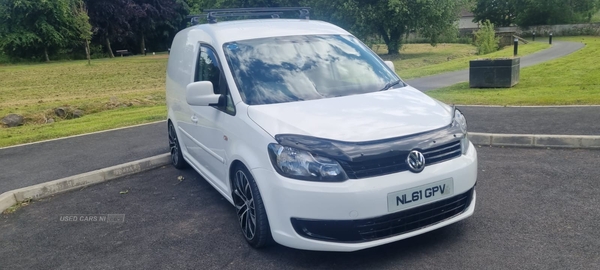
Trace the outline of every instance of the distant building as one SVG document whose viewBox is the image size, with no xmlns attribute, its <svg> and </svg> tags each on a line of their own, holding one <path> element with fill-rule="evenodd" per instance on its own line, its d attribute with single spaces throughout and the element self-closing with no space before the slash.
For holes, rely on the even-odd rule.
<svg viewBox="0 0 600 270">
<path fill-rule="evenodd" d="M 472 36 L 473 32 L 476 32 L 480 27 L 479 23 L 473 22 L 474 18 L 475 20 L 475 15 L 471 12 L 467 10 L 463 10 L 460 14 L 460 17 L 458 21 L 459 31 L 459 36 Z"/>
<path fill-rule="evenodd" d="M 468 29 L 470 30 L 475 29 L 479 29 L 479 24 L 472 21 L 475 19 L 475 15 L 471 12 L 466 10 L 462 10 L 460 14 L 459 25 L 459 30 Z"/>
</svg>

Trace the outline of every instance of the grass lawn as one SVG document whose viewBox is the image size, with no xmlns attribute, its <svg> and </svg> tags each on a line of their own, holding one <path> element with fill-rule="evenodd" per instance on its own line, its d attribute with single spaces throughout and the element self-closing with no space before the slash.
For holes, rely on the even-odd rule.
<svg viewBox="0 0 600 270">
<path fill-rule="evenodd" d="M 583 42 L 587 45 L 582 49 L 568 56 L 534 66 L 521 69 L 520 83 L 515 87 L 508 89 L 470 89 L 468 83 L 462 83 L 446 88 L 428 92 L 429 95 L 447 103 L 462 104 L 509 105 L 585 105 L 600 104 L 600 37 L 573 37 L 569 38 L 559 38 L 559 40 Z"/>
<path fill-rule="evenodd" d="M 164 88 L 167 60 L 167 55 L 142 56 L 109 59 L 93 60 L 90 67 L 86 61 L 74 61 L 45 64 L 12 65 L 0 66 L 0 118 L 10 113 L 22 114 L 26 121 L 24 126 L 13 128 L 0 127 L 0 147 L 5 146 L 73 135 L 165 119 L 166 115 Z M 68 120 L 57 117 L 53 111 L 58 107 L 84 110 L 84 114 L 82 118 Z M 54 123 L 46 124 L 50 118 Z"/>
<path fill-rule="evenodd" d="M 509 46 L 497 52 L 486 55 L 476 55 L 476 47 L 471 45 L 461 44 L 440 44 L 435 47 L 433 47 L 428 44 L 405 44 L 402 49 L 399 56 L 392 56 L 382 55 L 383 59 L 393 61 L 395 66 L 396 72 L 404 79 L 409 79 L 433 75 L 441 73 L 460 70 L 468 68 L 470 60 L 481 58 L 513 57 L 513 47 Z M 520 44 L 518 53 L 522 56 L 536 52 L 550 47 L 550 44 L 539 42 L 532 42 L 528 44 Z M 387 47 L 384 45 L 376 45 L 372 48 L 379 54 L 387 54 Z"/>
</svg>

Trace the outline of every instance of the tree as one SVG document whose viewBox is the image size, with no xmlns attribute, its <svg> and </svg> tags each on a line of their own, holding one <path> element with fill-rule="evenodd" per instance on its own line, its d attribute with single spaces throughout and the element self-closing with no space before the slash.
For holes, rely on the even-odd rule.
<svg viewBox="0 0 600 270">
<path fill-rule="evenodd" d="M 92 35 L 91 29 L 92 27 L 89 21 L 89 18 L 85 4 L 82 0 L 73 0 L 72 9 L 73 7 L 73 23 L 71 24 L 74 29 L 73 32 L 77 35 L 73 38 L 75 43 L 79 43 L 82 42 L 84 45 L 87 61 L 88 59 L 88 64 L 91 64 L 90 46 L 90 42 Z M 78 39 L 80 42 L 77 42 Z"/>
<path fill-rule="evenodd" d="M 420 34 L 430 39 L 430 43 L 434 46 L 437 45 L 439 39 L 443 36 L 452 36 L 456 37 L 458 34 L 458 26 L 457 22 L 460 12 L 471 0 L 452 0 L 450 1 L 430 1 L 422 2 L 422 4 L 416 6 L 420 9 L 417 10 L 419 21 L 416 27 Z"/>
<path fill-rule="evenodd" d="M 512 24 L 517 24 L 521 26 L 562 24 L 589 22 L 592 16 L 600 7 L 600 0 L 477 0 L 473 11 L 475 15 L 475 21 L 482 21 L 489 20 L 497 26 L 509 26 Z"/>
<path fill-rule="evenodd" d="M 371 0 L 353 0 L 356 3 L 354 15 L 357 19 L 356 24 L 363 26 L 366 31 L 379 34 L 381 36 L 388 47 L 388 54 L 399 54 L 403 36 L 410 31 L 416 31 L 428 38 L 434 46 L 437 42 L 437 38 L 442 34 L 448 31 L 454 31 L 459 12 L 468 2 L 464 0 L 379 0 L 375 1 Z"/>
<path fill-rule="evenodd" d="M 517 18 L 518 24 L 522 26 L 543 25 L 563 24 L 576 23 L 588 21 L 591 19 L 591 15 L 597 11 L 599 0 L 594 0 L 521 0 L 523 3 L 523 11 Z"/>
<path fill-rule="evenodd" d="M 93 34 L 101 40 L 105 45 L 110 57 L 114 57 L 114 54 L 112 50 L 111 41 L 128 35 L 131 30 L 129 22 L 131 18 L 133 3 L 131 0 L 85 0 L 92 27 Z"/>
<path fill-rule="evenodd" d="M 187 0 L 193 10 L 209 8 L 252 7 L 303 6 L 312 6 L 311 18 L 332 22 L 348 30 L 363 40 L 368 40 L 376 36 L 380 36 L 388 46 L 388 54 L 398 54 L 402 43 L 403 36 L 410 31 L 417 31 L 430 39 L 431 43 L 435 45 L 439 36 L 450 31 L 456 31 L 455 24 L 458 18 L 459 12 L 470 0 L 330 0 L 326 1 L 322 0 Z"/>
<path fill-rule="evenodd" d="M 190 14 L 199 14 L 205 9 L 214 8 L 221 7 L 219 8 L 230 7 L 236 7 L 230 4 L 236 4 L 234 3 L 229 3 L 233 1 L 227 0 L 186 0 L 186 4 L 187 4 L 189 8 Z"/>
<path fill-rule="evenodd" d="M 518 3 L 524 1 L 512 0 L 478 0 L 473 10 L 475 17 L 474 22 L 482 22 L 488 20 L 495 25 L 500 27 L 504 27 L 509 26 L 515 22 L 517 14 L 520 9 Z"/>
<path fill-rule="evenodd" d="M 169 31 L 178 29 L 180 22 L 184 20 L 189 11 L 187 3 L 181 0 L 133 0 L 132 6 L 130 16 L 131 14 L 130 24 L 135 34 L 134 35 L 138 40 L 140 47 L 140 52 L 144 53 L 146 49 L 146 37 L 153 36 L 159 35 L 168 36 Z"/>
<path fill-rule="evenodd" d="M 74 37 L 79 36 L 78 28 L 73 26 L 75 20 L 74 5 L 75 1 L 71 0 L 56 0 L 50 1 L 28 0 L 4 0 L 0 2 L 0 49 L 7 55 L 13 57 L 26 57 L 26 58 L 43 56 L 46 61 L 50 61 L 49 55 L 69 46 L 73 45 Z"/>
</svg>

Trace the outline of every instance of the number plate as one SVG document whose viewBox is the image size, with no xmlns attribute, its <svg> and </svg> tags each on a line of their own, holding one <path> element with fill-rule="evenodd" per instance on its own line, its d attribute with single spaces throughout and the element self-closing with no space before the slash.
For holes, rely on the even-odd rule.
<svg viewBox="0 0 600 270">
<path fill-rule="evenodd" d="M 388 212 L 395 212 L 409 208 L 425 204 L 430 202 L 449 197 L 453 195 L 453 178 L 449 178 L 444 180 L 414 188 L 391 193 L 388 194 Z"/>
</svg>

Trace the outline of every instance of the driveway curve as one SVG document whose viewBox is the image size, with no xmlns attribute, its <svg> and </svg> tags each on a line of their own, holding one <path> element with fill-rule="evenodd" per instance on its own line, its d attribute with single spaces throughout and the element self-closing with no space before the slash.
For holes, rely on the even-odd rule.
<svg viewBox="0 0 600 270">
<path fill-rule="evenodd" d="M 582 43 L 576 42 L 556 41 L 550 48 L 536 53 L 521 57 L 521 68 L 530 66 L 563 57 L 579 50 L 586 46 Z M 424 92 L 449 86 L 469 80 L 469 76 L 468 69 L 463 70 L 419 78 L 405 81 L 410 85 Z"/>
</svg>

